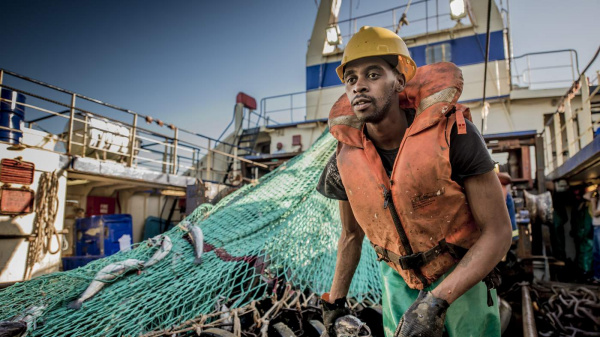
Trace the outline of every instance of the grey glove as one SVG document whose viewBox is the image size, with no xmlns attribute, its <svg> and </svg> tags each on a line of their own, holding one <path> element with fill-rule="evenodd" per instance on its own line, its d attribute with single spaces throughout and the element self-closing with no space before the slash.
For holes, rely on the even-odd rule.
<svg viewBox="0 0 600 337">
<path fill-rule="evenodd" d="M 336 320 L 341 317 L 350 314 L 349 309 L 345 307 L 346 301 L 345 297 L 335 300 L 333 304 L 324 299 L 327 298 L 328 300 L 328 293 L 327 296 L 324 295 L 321 301 L 321 305 L 323 312 L 323 323 L 326 329 L 324 334 L 321 335 L 321 337 L 336 337 L 334 326 Z"/>
<path fill-rule="evenodd" d="M 393 337 L 411 337 L 415 336 L 424 337 L 441 337 L 443 334 L 446 312 L 449 306 L 447 301 L 433 296 L 430 292 L 425 291 L 421 291 L 415 301 L 407 310 L 402 317 Z"/>
</svg>

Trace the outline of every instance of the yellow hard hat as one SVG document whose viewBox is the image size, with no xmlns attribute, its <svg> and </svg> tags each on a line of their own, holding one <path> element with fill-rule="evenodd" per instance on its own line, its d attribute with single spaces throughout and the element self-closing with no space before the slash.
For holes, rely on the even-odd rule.
<svg viewBox="0 0 600 337">
<path fill-rule="evenodd" d="M 343 83 L 343 75 L 344 66 L 350 62 L 362 58 L 374 56 L 394 55 L 398 55 L 398 64 L 395 68 L 405 76 L 407 82 L 415 76 L 417 66 L 410 56 L 407 46 L 401 38 L 393 32 L 385 28 L 377 27 L 363 26 L 349 41 L 344 51 L 341 65 L 336 68 L 337 75 Z"/>
</svg>

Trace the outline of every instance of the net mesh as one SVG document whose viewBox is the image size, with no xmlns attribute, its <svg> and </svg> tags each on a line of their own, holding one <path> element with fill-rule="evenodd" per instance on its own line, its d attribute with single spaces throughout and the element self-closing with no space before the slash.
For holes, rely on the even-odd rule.
<svg viewBox="0 0 600 337">
<path fill-rule="evenodd" d="M 218 310 L 221 303 L 227 303 L 230 308 L 237 308 L 272 295 L 277 283 L 286 282 L 299 289 L 308 289 L 319 294 L 329 290 L 333 278 L 340 227 L 338 202 L 323 197 L 314 188 L 326 163 L 336 148 L 336 140 L 326 132 L 311 148 L 262 178 L 255 185 L 246 185 L 214 206 L 206 204 L 199 207 L 183 221 L 201 227 L 205 238 L 205 251 L 202 264 L 194 265 L 194 248 L 186 239 L 187 229 L 181 224 L 164 234 L 170 236 L 173 246 L 169 254 L 155 265 L 117 278 L 109 283 L 78 310 L 68 308 L 67 304 L 80 296 L 100 269 L 112 263 L 129 259 L 148 260 L 157 249 L 147 242 L 137 243 L 134 249 L 94 261 L 78 269 L 41 276 L 9 287 L 0 292 L 0 320 L 6 320 L 37 308 L 35 329 L 29 333 L 34 336 L 75 336 L 150 335 L 175 327 L 185 327 L 188 322 Z M 362 257 L 350 288 L 349 296 L 375 303 L 380 301 L 380 282 L 376 257 L 365 239 Z"/>
</svg>

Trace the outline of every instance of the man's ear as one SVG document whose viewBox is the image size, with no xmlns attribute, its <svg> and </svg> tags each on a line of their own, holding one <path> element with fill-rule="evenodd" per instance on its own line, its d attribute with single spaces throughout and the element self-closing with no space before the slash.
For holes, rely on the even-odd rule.
<svg viewBox="0 0 600 337">
<path fill-rule="evenodd" d="M 401 72 L 396 72 L 395 87 L 395 91 L 398 92 L 398 93 L 403 91 L 406 83 L 404 74 L 400 73 Z"/>
</svg>

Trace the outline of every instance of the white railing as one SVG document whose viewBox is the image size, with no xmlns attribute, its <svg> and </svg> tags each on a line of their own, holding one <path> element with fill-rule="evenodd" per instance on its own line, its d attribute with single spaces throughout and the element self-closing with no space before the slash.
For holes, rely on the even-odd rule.
<svg viewBox="0 0 600 337">
<path fill-rule="evenodd" d="M 585 74 L 591 68 L 600 52 L 600 47 L 594 56 L 583 71 L 573 83 L 567 92 L 559 101 L 557 110 L 547 120 L 542 134 L 544 138 L 545 168 L 545 173 L 548 174 L 555 170 L 587 145 L 591 143 L 595 137 L 594 130 L 594 124 L 598 125 L 598 121 L 594 122 L 592 116 L 592 103 L 593 99 L 598 92 L 598 84 L 600 81 L 600 72 L 596 71 L 595 77 L 590 78 Z M 590 92 L 590 87 L 596 86 L 595 90 Z"/>
<path fill-rule="evenodd" d="M 526 88 L 530 90 L 564 87 L 578 80 L 579 72 L 579 65 L 578 56 L 576 50 L 570 49 L 564 49 L 529 53 L 515 57 L 511 59 L 511 78 L 513 89 Z"/>
<path fill-rule="evenodd" d="M 0 69 L 0 90 L 9 90 L 25 95 L 25 103 L 15 101 L 15 95 L 10 99 L 0 98 L 2 102 L 18 106 L 26 109 L 25 129 L 16 129 L 0 125 L 0 129 L 28 136 L 28 132 L 45 141 L 39 145 L 31 144 L 16 144 L 10 140 L 0 140 L 0 143 L 8 143 L 18 147 L 34 147 L 58 153 L 104 160 L 111 160 L 128 167 L 135 167 L 163 173 L 192 176 L 209 181 L 223 182 L 229 173 L 226 169 L 231 161 L 238 163 L 244 161 L 260 167 L 267 167 L 259 163 L 252 162 L 236 155 L 237 145 L 223 142 L 164 122 L 149 116 L 144 115 L 79 94 L 5 70 Z M 230 151 L 216 149 L 220 145 Z"/>
</svg>

